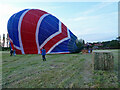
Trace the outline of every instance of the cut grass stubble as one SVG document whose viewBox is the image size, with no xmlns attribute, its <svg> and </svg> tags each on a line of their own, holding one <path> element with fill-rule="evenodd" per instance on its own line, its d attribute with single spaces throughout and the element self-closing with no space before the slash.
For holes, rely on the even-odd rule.
<svg viewBox="0 0 120 90">
<path fill-rule="evenodd" d="M 42 59 L 41 55 L 18 55 L 10 57 L 9 54 L 10 53 L 3 53 L 2 56 L 3 61 L 2 62 L 2 72 L 3 70 L 2 77 L 3 81 L 2 84 L 3 88 L 75 88 L 94 87 L 94 86 L 101 87 L 99 82 L 97 83 L 96 83 L 99 77 L 99 75 L 98 74 L 94 74 L 94 72 L 92 68 L 92 54 L 79 54 L 81 53 L 75 54 L 64 54 L 50 55 L 46 55 L 47 61 L 42 61 Z M 115 60 L 115 64 L 117 63 L 116 52 L 114 51 Z M 115 70 L 117 71 L 117 66 L 115 66 Z M 113 87 L 117 86 L 116 85 L 116 82 L 115 84 Z M 116 73 L 114 76 L 116 75 L 117 77 Z M 114 73 L 113 71 L 112 74 Z M 106 85 L 105 87 L 107 87 Z M 107 86 L 107 83 L 106 84 Z"/>
</svg>

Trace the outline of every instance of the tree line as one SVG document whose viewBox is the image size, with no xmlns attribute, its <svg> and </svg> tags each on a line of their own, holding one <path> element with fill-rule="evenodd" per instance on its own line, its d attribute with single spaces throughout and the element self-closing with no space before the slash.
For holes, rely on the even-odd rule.
<svg viewBox="0 0 120 90">
<path fill-rule="evenodd" d="M 85 43 L 85 41 L 81 39 L 79 39 L 77 44 L 78 48 L 81 48 L 82 46 L 82 49 L 86 49 L 89 44 L 89 48 L 94 49 L 120 49 L 120 36 L 118 37 L 114 40 L 107 41 L 97 42 L 89 42 Z"/>
</svg>

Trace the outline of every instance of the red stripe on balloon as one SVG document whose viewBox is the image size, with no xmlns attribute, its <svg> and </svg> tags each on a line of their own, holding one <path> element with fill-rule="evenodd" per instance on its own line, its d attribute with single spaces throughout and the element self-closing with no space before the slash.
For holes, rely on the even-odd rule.
<svg viewBox="0 0 120 90">
<path fill-rule="evenodd" d="M 30 10 L 24 15 L 21 25 L 21 38 L 23 47 L 25 54 L 37 54 L 38 52 L 38 50 L 36 42 L 36 34 L 35 36 L 36 32 L 36 29 L 39 18 L 43 15 L 47 13 L 48 12 L 41 11 L 36 9 L 32 9 Z"/>
<path fill-rule="evenodd" d="M 22 51 L 15 48 L 15 53 L 18 54 L 23 54 L 20 52 Z"/>
<path fill-rule="evenodd" d="M 67 27 L 62 23 L 61 24 L 61 28 L 62 26 L 61 30 L 62 32 L 54 37 L 45 44 L 44 47 L 46 49 L 46 53 L 57 43 L 61 40 L 67 37 L 68 37 L 67 31 Z"/>
</svg>

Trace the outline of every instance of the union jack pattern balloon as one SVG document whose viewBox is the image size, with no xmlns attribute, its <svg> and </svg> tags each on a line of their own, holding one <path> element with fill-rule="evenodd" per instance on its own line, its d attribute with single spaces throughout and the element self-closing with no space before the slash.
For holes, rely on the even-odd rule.
<svg viewBox="0 0 120 90">
<path fill-rule="evenodd" d="M 12 15 L 8 21 L 8 25 L 7 26 L 10 42 L 11 48 L 16 50 L 16 54 L 41 54 L 41 50 L 43 47 L 47 50 L 46 51 L 47 54 L 52 53 L 71 53 L 76 51 L 77 49 L 77 47 L 76 42 L 77 38 L 62 22 L 54 16 L 42 10 L 36 9 L 25 9 L 21 11 Z"/>
</svg>

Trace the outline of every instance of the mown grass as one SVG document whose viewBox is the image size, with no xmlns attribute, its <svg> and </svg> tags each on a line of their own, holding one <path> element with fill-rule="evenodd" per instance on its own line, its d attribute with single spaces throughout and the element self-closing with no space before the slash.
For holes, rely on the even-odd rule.
<svg viewBox="0 0 120 90">
<path fill-rule="evenodd" d="M 8 52 L 2 54 L 2 84 L 3 88 L 86 88 L 90 87 L 94 88 L 105 87 L 117 87 L 118 83 L 117 75 L 118 65 L 117 50 L 112 50 L 112 51 L 114 54 L 114 65 L 114 71 L 111 72 L 107 71 L 94 71 L 92 65 L 92 54 L 79 54 L 81 53 L 75 54 L 64 54 L 50 55 L 46 55 L 47 61 L 42 61 L 41 55 L 34 55 L 36 54 L 30 55 L 18 55 L 10 57 Z"/>
</svg>

